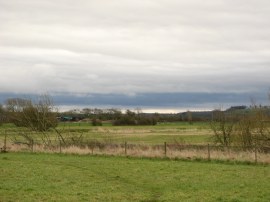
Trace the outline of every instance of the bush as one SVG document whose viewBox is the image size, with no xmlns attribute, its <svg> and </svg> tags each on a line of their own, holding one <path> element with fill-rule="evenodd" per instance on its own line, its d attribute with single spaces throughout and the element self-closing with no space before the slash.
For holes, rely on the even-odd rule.
<svg viewBox="0 0 270 202">
<path fill-rule="evenodd" d="M 243 147 L 250 147 L 255 146 L 259 148 L 270 147 L 270 133 L 269 129 L 270 123 L 270 118 L 266 110 L 260 109 L 262 108 L 256 108 L 258 109 L 253 109 L 249 114 L 242 117 L 238 123 L 235 132 L 235 144 L 236 144 Z"/>
<path fill-rule="evenodd" d="M 233 146 L 239 146 L 243 148 L 252 148 L 256 147 L 260 149 L 264 149 L 270 146 L 270 133 L 269 129 L 270 125 L 270 117 L 268 111 L 264 109 L 260 108 L 253 108 L 248 111 L 250 112 L 240 115 L 223 112 L 225 111 L 215 111 L 213 114 L 213 119 L 210 125 L 214 135 L 213 137 L 215 142 L 221 145 L 226 147 Z"/>
<path fill-rule="evenodd" d="M 99 119 L 93 118 L 92 121 L 92 125 L 95 126 L 102 126 L 102 121 Z"/>
</svg>

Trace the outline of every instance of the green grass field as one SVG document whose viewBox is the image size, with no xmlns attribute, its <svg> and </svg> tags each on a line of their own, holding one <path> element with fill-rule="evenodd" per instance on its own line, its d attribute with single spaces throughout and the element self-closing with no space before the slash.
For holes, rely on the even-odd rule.
<svg viewBox="0 0 270 202">
<path fill-rule="evenodd" d="M 209 127 L 208 123 L 198 122 L 191 125 L 191 124 L 184 122 L 178 122 L 174 123 L 161 123 L 157 125 L 153 126 L 113 126 L 110 124 L 106 124 L 100 127 L 94 127 L 87 123 L 60 123 L 57 129 L 61 131 L 64 136 L 78 136 L 82 135 L 85 140 L 96 140 L 106 142 L 110 142 L 121 143 L 126 142 L 138 144 L 163 144 L 164 142 L 173 143 L 177 142 L 191 144 L 206 144 L 210 142 L 210 138 L 212 133 Z M 0 141 L 3 141 L 4 134 L 6 134 L 10 137 L 16 136 L 21 129 L 16 127 L 11 124 L 5 124 L 0 127 Z M 56 134 L 53 132 L 51 132 L 52 140 Z M 38 137 L 38 133 L 36 136 Z"/>
<path fill-rule="evenodd" d="M 261 165 L 229 164 L 200 162 L 192 161 L 174 161 L 159 159 L 145 159 L 118 157 L 66 155 L 52 154 L 10 153 L 1 153 L 0 158 L 0 201 L 101 201 L 202 201 L 251 201 L 266 202 L 270 201 L 270 167 Z"/>
</svg>

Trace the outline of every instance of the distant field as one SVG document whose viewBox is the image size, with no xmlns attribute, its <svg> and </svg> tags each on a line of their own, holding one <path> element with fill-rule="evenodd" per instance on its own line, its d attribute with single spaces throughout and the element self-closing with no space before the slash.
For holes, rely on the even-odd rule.
<svg viewBox="0 0 270 202">
<path fill-rule="evenodd" d="M 173 143 L 201 144 L 206 144 L 211 141 L 210 138 L 212 133 L 209 127 L 208 123 L 203 122 L 199 122 L 191 124 L 185 122 L 167 123 L 160 123 L 154 126 L 113 126 L 108 123 L 102 126 L 94 127 L 88 123 L 78 122 L 80 123 L 60 123 L 58 128 L 64 135 L 68 136 L 72 135 L 77 136 L 83 135 L 84 139 L 91 140 L 96 140 L 100 141 L 121 143 L 126 142 L 138 144 L 163 144 L 164 142 Z M 7 124 L 0 127 L 0 138 L 3 138 L 5 131 L 10 137 L 18 134 L 19 129 L 15 127 L 11 124 Z M 51 136 L 54 136 L 53 132 Z"/>
<path fill-rule="evenodd" d="M 117 157 L 65 155 L 50 154 L 10 153 L 2 154 L 0 156 L 0 201 L 146 201 L 233 201 L 238 202 L 243 201 L 266 202 L 270 201 L 270 167 L 259 165 L 229 164 L 162 160 L 158 160 Z"/>
</svg>

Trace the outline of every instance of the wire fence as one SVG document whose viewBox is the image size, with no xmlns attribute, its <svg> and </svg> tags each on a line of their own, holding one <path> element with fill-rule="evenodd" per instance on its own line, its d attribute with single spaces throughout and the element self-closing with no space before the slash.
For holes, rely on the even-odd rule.
<svg viewBox="0 0 270 202">
<path fill-rule="evenodd" d="M 227 147 L 208 144 L 201 144 L 197 145 L 191 144 L 184 144 L 163 142 L 159 144 L 149 145 L 151 144 L 139 144 L 125 141 L 121 143 L 117 142 L 104 142 L 93 139 L 83 140 L 71 138 L 65 138 L 64 141 L 60 139 L 55 140 L 49 144 L 45 144 L 40 140 L 29 139 L 26 141 L 10 141 L 7 134 L 5 134 L 3 139 L 0 143 L 1 152 L 18 152 L 22 151 L 27 152 L 36 152 L 63 153 L 99 155 L 112 155 L 123 156 L 146 157 L 154 157 L 165 158 L 163 157 L 174 159 L 178 158 L 193 159 L 220 160 L 242 161 L 259 163 L 270 163 L 270 147 L 257 148 L 256 146 L 250 146 L 246 147 L 234 146 Z"/>
</svg>

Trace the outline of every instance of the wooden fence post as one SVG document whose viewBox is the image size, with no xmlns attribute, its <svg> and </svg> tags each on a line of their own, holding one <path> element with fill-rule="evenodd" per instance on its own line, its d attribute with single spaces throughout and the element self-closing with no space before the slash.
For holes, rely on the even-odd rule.
<svg viewBox="0 0 270 202">
<path fill-rule="evenodd" d="M 59 139 L 59 149 L 60 155 L 62 152 L 62 148 L 61 139 Z"/>
<path fill-rule="evenodd" d="M 3 152 L 6 152 L 7 148 L 7 135 L 5 130 L 4 143 Z"/>
<path fill-rule="evenodd" d="M 255 163 L 257 163 L 257 143 L 255 143 L 255 149 L 254 147 L 255 157 Z"/>
<path fill-rule="evenodd" d="M 91 146 L 91 151 L 92 155 L 94 155 L 94 151 L 96 144 L 96 140 L 93 140 Z"/>
<path fill-rule="evenodd" d="M 164 152 L 165 158 L 167 155 L 167 144 L 168 143 L 164 142 Z"/>
<path fill-rule="evenodd" d="M 207 147 L 208 151 L 208 161 L 212 160 L 211 159 L 210 152 L 210 145 L 208 143 Z"/>
<path fill-rule="evenodd" d="M 34 140 L 32 138 L 31 143 L 31 152 L 34 152 Z"/>
<path fill-rule="evenodd" d="M 125 155 L 127 155 L 127 142 L 125 142 Z"/>
</svg>

